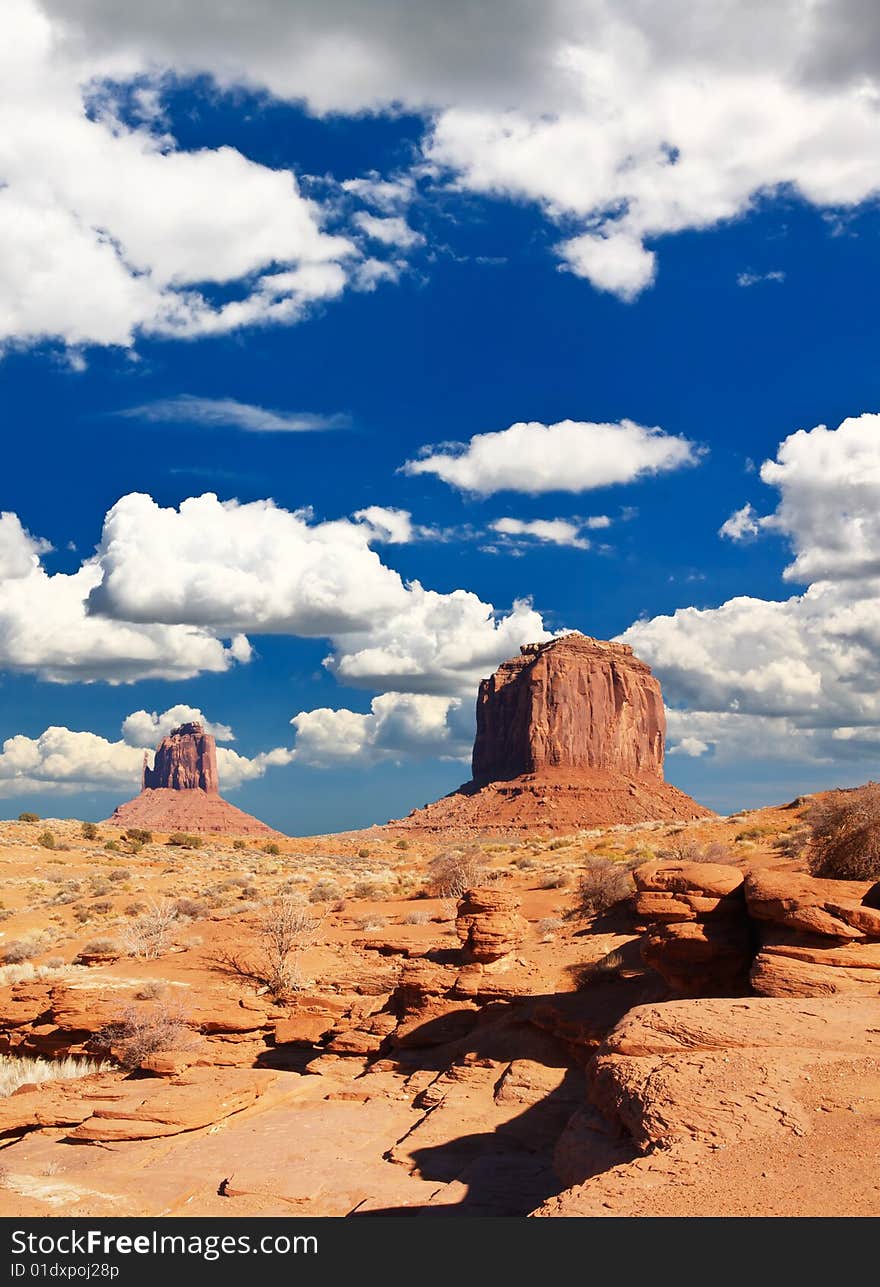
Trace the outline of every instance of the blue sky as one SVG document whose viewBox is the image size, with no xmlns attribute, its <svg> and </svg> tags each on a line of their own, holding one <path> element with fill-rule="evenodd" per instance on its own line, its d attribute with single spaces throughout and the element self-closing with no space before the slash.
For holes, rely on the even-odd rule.
<svg viewBox="0 0 880 1287">
<path fill-rule="evenodd" d="M 16 0 L 9 17 L 35 67 L 27 127 L 5 95 L 10 127 L 40 138 L 28 162 L 1 152 L 12 208 L 0 212 L 17 268 L 0 277 L 5 464 L 0 509 L 19 518 L 6 529 L 12 573 L 0 590 L 0 811 L 100 818 L 129 793 L 141 752 L 167 727 L 164 712 L 186 706 L 234 732 L 224 773 L 234 802 L 290 833 L 338 830 L 398 816 L 464 781 L 476 681 L 537 629 L 626 637 L 656 669 L 671 707 L 668 778 L 723 811 L 877 775 L 880 608 L 872 551 L 880 493 L 880 388 L 873 284 L 880 266 L 880 127 L 863 105 L 866 70 L 844 30 L 801 32 L 802 48 L 770 42 L 754 67 L 746 6 L 721 5 L 709 44 L 683 22 L 679 49 L 645 27 L 639 6 L 547 6 L 544 28 L 525 30 L 511 67 L 456 74 L 455 43 L 414 52 L 397 5 L 367 34 L 344 5 L 328 5 L 333 38 L 357 49 L 359 75 L 276 60 L 272 44 L 324 49 L 326 18 L 303 2 L 290 12 L 261 0 L 262 41 L 219 19 L 202 54 L 163 5 L 146 33 L 132 8 Z M 441 443 L 459 444 L 521 424 L 557 426 L 561 466 L 492 491 L 475 463 L 476 489 L 400 468 Z M 554 99 L 534 50 L 555 51 L 559 25 L 608 99 L 598 121 L 580 99 Z M 75 574 L 100 545 L 87 626 L 104 632 L 107 658 L 73 635 L 59 573 Z M 638 28 L 645 100 L 670 113 L 656 139 L 627 94 L 633 68 L 613 63 L 619 22 Z M 343 567 L 322 627 L 302 559 L 315 530 L 328 551 L 315 576 Z M 621 454 L 684 441 L 688 460 L 622 468 L 626 481 L 606 482 Z M 328 421 L 336 427 L 253 431 L 243 410 Z M 500 521 L 564 520 L 555 542 L 493 530 Z M 410 515 L 390 544 L 362 513 L 372 506 Z M 658 431 L 638 441 L 603 444 L 596 427 L 627 422 Z M 776 87 L 753 122 L 741 117 L 750 75 Z M 696 85 L 718 115 L 704 139 L 689 122 Z M 220 499 L 205 528 L 182 503 L 209 491 Z M 478 43 L 493 36 L 464 4 L 449 12 Z M 544 144 L 507 154 L 511 136 L 548 127 Z M 443 596 L 427 625 L 410 582 Z M 479 596 L 485 620 L 462 620 L 458 590 Z M 52 170 L 52 147 L 64 145 L 72 174 Z M 821 75 L 803 52 L 837 51 Z M 806 143 L 791 136 L 793 112 L 803 112 Z M 146 664 L 142 635 L 166 660 Z M 40 595 L 21 593 L 27 577 L 40 575 Z M 135 492 L 154 498 L 149 509 L 122 500 Z M 262 527 L 269 498 L 283 521 Z M 508 460 L 515 440 L 500 439 L 494 454 Z M 683 198 L 673 170 L 690 166 Z M 569 184 L 572 155 L 587 177 Z M 748 504 L 739 526 L 718 530 Z"/>
</svg>

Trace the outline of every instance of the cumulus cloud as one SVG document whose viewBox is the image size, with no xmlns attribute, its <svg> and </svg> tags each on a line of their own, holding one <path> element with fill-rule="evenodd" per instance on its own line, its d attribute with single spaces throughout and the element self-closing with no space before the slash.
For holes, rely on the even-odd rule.
<svg viewBox="0 0 880 1287">
<path fill-rule="evenodd" d="M 11 334 L 60 334 L 73 343 L 127 343 L 136 328 L 190 334 L 300 316 L 311 300 L 337 295 L 349 280 L 348 247 L 322 230 L 322 212 L 303 200 L 290 175 L 255 165 L 227 146 L 189 154 L 160 138 L 162 79 L 208 72 L 222 89 L 266 91 L 319 114 L 410 110 L 424 115 L 426 129 L 414 171 L 466 191 L 533 202 L 558 232 L 557 252 L 565 267 L 627 300 L 655 280 L 660 238 L 686 230 L 704 230 L 741 215 L 778 192 L 790 192 L 822 209 L 849 210 L 874 197 L 880 185 L 876 98 L 880 67 L 880 20 L 865 0 L 780 0 L 765 6 L 722 0 L 709 8 L 675 0 L 659 8 L 636 0 L 450 0 L 440 24 L 433 0 L 387 0 L 367 7 L 347 0 L 254 0 L 246 7 L 191 0 L 185 6 L 158 0 L 147 11 L 103 0 L 8 0 L 4 174 L 13 176 L 0 204 L 0 230 L 7 246 L 5 292 L 15 303 L 5 316 Z M 82 109 L 82 87 L 104 76 L 134 85 L 139 128 L 122 125 L 107 105 L 103 117 L 88 118 Z M 371 174 L 351 180 L 347 191 L 397 219 L 413 178 Z M 230 305 L 211 304 L 202 282 L 239 281 L 242 299 Z M 277 275 L 269 267 L 276 262 L 295 266 Z"/>
<path fill-rule="evenodd" d="M 184 704 L 177 704 L 160 713 L 140 709 L 127 716 L 122 725 L 123 740 L 131 746 L 151 749 L 174 728 L 185 723 L 198 722 L 219 741 L 235 741 L 232 729 L 227 725 L 209 721 L 200 709 Z"/>
<path fill-rule="evenodd" d="M 324 231 L 325 212 L 301 194 L 293 173 L 257 164 L 229 145 L 189 152 L 176 144 L 154 116 L 126 126 L 108 95 L 89 94 L 105 67 L 85 49 L 65 51 L 60 25 L 34 0 L 8 0 L 3 13 L 4 40 L 0 44 L 0 236 L 6 249 L 0 269 L 0 341 L 57 338 L 70 345 L 103 344 L 130 345 L 138 332 L 184 336 L 219 333 L 257 322 L 296 321 L 313 302 L 335 298 L 345 288 L 356 249 L 350 239 Z M 123 60 L 130 73 L 147 70 L 136 56 Z M 217 286 L 225 288 L 222 301 L 211 294 Z"/>
<path fill-rule="evenodd" d="M 364 714 L 345 709 L 322 708 L 298 713 L 290 722 L 296 730 L 295 758 L 307 764 L 324 767 L 352 761 L 362 764 L 416 757 L 427 758 L 468 759 L 473 737 L 473 704 L 455 698 L 418 694 L 385 693 L 373 699 L 369 713 Z"/>
<path fill-rule="evenodd" d="M 622 483 L 695 464 L 700 450 L 684 437 L 667 434 L 660 428 L 647 428 L 626 419 L 618 423 L 595 423 L 566 420 L 549 426 L 539 422 L 517 423 L 505 430 L 475 435 L 466 443 L 429 448 L 421 458 L 407 461 L 402 468 L 407 475 L 431 474 L 464 491 L 486 496 L 505 489 L 533 495 L 551 491 L 578 492 Z"/>
<path fill-rule="evenodd" d="M 402 509 L 373 505 L 354 512 L 353 518 L 365 526 L 371 532 L 373 540 L 390 544 L 406 544 L 414 540 L 418 529 L 413 525 L 411 513 Z"/>
<path fill-rule="evenodd" d="M 811 582 L 803 593 L 777 601 L 741 596 L 709 608 L 684 607 L 671 614 L 636 622 L 620 637 L 657 670 L 673 708 L 680 748 L 689 737 L 713 746 L 717 755 L 832 760 L 864 754 L 874 745 L 880 721 L 880 518 L 880 416 L 866 415 L 846 420 L 834 431 L 822 426 L 790 435 L 780 445 L 775 460 L 764 462 L 759 477 L 781 493 L 776 511 L 760 519 L 748 505 L 727 520 L 725 534 L 738 539 L 765 529 L 784 534 L 796 555 L 784 573 L 785 579 Z"/>
<path fill-rule="evenodd" d="M 761 521 L 752 505 L 747 503 L 728 517 L 719 529 L 719 536 L 737 542 L 741 542 L 758 535 L 761 529 Z"/>
<path fill-rule="evenodd" d="M 209 428 L 234 428 L 257 433 L 292 433 L 320 431 L 350 427 L 351 417 L 345 413 L 319 414 L 307 412 L 281 412 L 227 398 L 209 398 L 183 394 L 172 398 L 160 399 L 150 403 L 125 409 L 120 415 L 152 422 L 191 423 Z"/>
<path fill-rule="evenodd" d="M 243 504 L 208 494 L 183 501 L 178 509 L 160 507 L 150 496 L 135 494 L 124 497 L 108 512 L 96 561 L 100 571 L 88 604 L 94 619 L 181 626 L 225 636 L 252 633 L 286 634 L 331 639 L 332 650 L 324 664 L 344 682 L 376 689 L 458 695 L 523 643 L 548 637 L 540 615 L 526 602 L 517 603 L 505 614 L 464 589 L 443 594 L 405 581 L 370 548 L 380 527 L 380 539 L 402 535 L 405 525 L 398 512 L 377 509 L 371 520 L 314 522 L 307 512 L 290 512 L 265 501 Z"/>
<path fill-rule="evenodd" d="M 3 511 L 0 515 L 0 581 L 29 577 L 39 564 L 41 555 L 50 551 L 52 547 L 49 542 L 32 536 L 22 525 L 17 514 Z"/>
<path fill-rule="evenodd" d="M 490 528 L 498 534 L 506 536 L 531 538 L 540 543 L 571 547 L 583 550 L 590 549 L 591 541 L 582 535 L 583 530 L 591 525 L 590 520 L 584 522 L 561 519 L 550 519 L 522 520 L 511 517 L 504 517 L 490 523 Z"/>
<path fill-rule="evenodd" d="M 424 236 L 409 226 L 405 219 L 399 216 L 377 216 L 364 212 L 358 212 L 353 219 L 355 226 L 368 237 L 385 245 L 409 249 L 424 244 L 425 240 Z"/>
<path fill-rule="evenodd" d="M 186 624 L 162 624 L 101 619 L 87 612 L 88 597 L 101 584 L 102 570 L 97 562 L 90 558 L 74 574 L 50 574 L 37 562 L 27 575 L 0 579 L 0 670 L 33 674 L 54 682 L 87 682 L 103 680 L 114 685 L 148 678 L 185 679 L 204 672 L 219 673 L 250 659 L 250 647 L 243 635 L 237 634 L 226 644 L 210 630 Z"/>
</svg>

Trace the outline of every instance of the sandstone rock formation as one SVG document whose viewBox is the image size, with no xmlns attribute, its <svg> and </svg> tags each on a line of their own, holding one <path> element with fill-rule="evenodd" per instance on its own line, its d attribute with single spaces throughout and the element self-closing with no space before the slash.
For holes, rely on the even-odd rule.
<svg viewBox="0 0 880 1287">
<path fill-rule="evenodd" d="M 145 763 L 142 784 L 142 788 L 179 790 L 198 789 L 214 795 L 219 794 L 215 738 L 205 732 L 199 723 L 186 723 L 174 729 L 170 735 L 162 739 L 157 748 L 152 770 Z"/>
<path fill-rule="evenodd" d="M 661 862 L 645 864 L 633 873 L 636 886 L 635 914 L 647 926 L 641 949 L 644 962 L 656 970 L 676 992 L 685 995 L 719 992 L 729 994 L 747 990 L 747 979 L 752 957 L 750 931 L 743 893 L 744 873 L 733 866 L 703 862 Z"/>
<path fill-rule="evenodd" d="M 265 824 L 233 806 L 220 796 L 215 739 L 197 723 L 186 723 L 176 728 L 158 744 L 152 768 L 145 761 L 140 795 L 118 807 L 109 820 L 114 825 L 168 832 L 219 833 L 268 837 L 277 834 Z"/>
<path fill-rule="evenodd" d="M 462 943 L 465 960 L 481 964 L 497 962 L 517 949 L 524 939 L 528 926 L 519 913 L 519 901 L 513 894 L 496 889 L 482 888 L 466 892 L 458 904 L 456 919 L 456 932 Z"/>
<path fill-rule="evenodd" d="M 529 828 L 563 832 L 589 826 L 666 819 L 695 819 L 708 812 L 663 779 L 665 716 L 659 683 L 627 645 L 604 642 L 574 632 L 546 643 L 523 646 L 520 656 L 503 663 L 491 677 L 481 682 L 477 703 L 477 729 L 472 762 L 473 779 L 444 799 L 415 812 L 398 825 L 416 829 L 479 832 Z"/>
</svg>

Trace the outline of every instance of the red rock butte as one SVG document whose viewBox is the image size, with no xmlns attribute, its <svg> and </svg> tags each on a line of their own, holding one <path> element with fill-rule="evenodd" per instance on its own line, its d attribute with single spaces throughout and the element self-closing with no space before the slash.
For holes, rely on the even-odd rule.
<svg viewBox="0 0 880 1287">
<path fill-rule="evenodd" d="M 708 816 L 708 811 L 663 779 L 666 720 L 660 684 L 628 645 L 602 641 L 574 632 L 548 642 L 522 646 L 520 655 L 506 662 L 480 684 L 471 780 L 447 797 L 412 813 L 398 825 L 434 831 L 494 832 L 523 829 L 564 832 L 588 827 L 659 820 L 685 820 Z"/>
<path fill-rule="evenodd" d="M 153 767 L 149 767 L 145 753 L 141 792 L 137 797 L 117 807 L 108 822 L 123 827 L 136 827 L 165 832 L 209 833 L 268 837 L 278 834 L 264 823 L 234 806 L 220 796 L 215 739 L 197 723 L 186 723 L 176 728 L 160 742 L 155 753 Z"/>
</svg>

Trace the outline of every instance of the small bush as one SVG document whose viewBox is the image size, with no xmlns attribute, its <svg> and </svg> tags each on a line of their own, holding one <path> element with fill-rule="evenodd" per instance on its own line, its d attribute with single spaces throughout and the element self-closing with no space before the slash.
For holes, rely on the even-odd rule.
<svg viewBox="0 0 880 1287">
<path fill-rule="evenodd" d="M 424 910 L 416 910 L 407 913 L 403 920 L 403 924 L 408 925 L 419 925 L 428 923 L 430 919 L 429 913 Z"/>
<path fill-rule="evenodd" d="M 339 900 L 342 896 L 342 889 L 336 882 L 326 879 L 316 882 L 308 894 L 309 902 L 314 903 L 335 900 Z"/>
<path fill-rule="evenodd" d="M 13 941 L 6 944 L 3 950 L 3 962 L 8 965 L 19 964 L 28 961 L 41 950 L 38 942 L 26 941 Z"/>
<path fill-rule="evenodd" d="M 124 882 L 132 877 L 132 872 L 125 868 L 115 868 L 107 873 L 107 880 L 111 882 Z"/>
<path fill-rule="evenodd" d="M 40 815 L 32 812 L 23 812 L 18 815 L 18 821 L 26 823 L 35 823 L 41 821 Z"/>
<path fill-rule="evenodd" d="M 92 940 L 85 945 L 80 954 L 81 956 L 86 955 L 118 955 L 121 951 L 119 943 L 115 940 L 110 938 L 101 938 Z"/>
<path fill-rule="evenodd" d="M 357 856 L 362 859 L 366 859 L 370 857 L 371 851 L 367 848 L 362 848 L 357 851 Z"/>
<path fill-rule="evenodd" d="M 182 1011 L 161 1003 L 150 1006 L 130 1006 L 118 1020 L 107 1025 L 93 1036 L 92 1043 L 99 1050 L 112 1051 L 122 1067 L 131 1070 L 138 1068 L 149 1055 L 158 1051 L 183 1049 L 192 1044 L 192 1036 Z"/>
<path fill-rule="evenodd" d="M 713 863 L 727 865 L 735 863 L 735 858 L 727 846 L 719 842 L 712 842 L 704 846 L 693 840 L 681 840 L 669 846 L 658 850 L 659 859 L 691 863 Z"/>
<path fill-rule="evenodd" d="M 862 787 L 848 791 L 835 791 L 811 805 L 804 818 L 809 834 L 806 851 L 810 874 L 820 878 L 872 881 L 880 880 L 880 784 L 872 782 Z"/>
<path fill-rule="evenodd" d="M 48 849 L 55 849 L 56 845 L 56 840 L 54 835 L 51 831 L 46 830 L 37 837 L 37 843 L 42 847 Z"/>
<path fill-rule="evenodd" d="M 142 828 L 133 827 L 127 829 L 125 833 L 125 837 L 128 841 L 143 845 L 153 842 L 153 834 L 151 830 Z"/>
<path fill-rule="evenodd" d="M 570 881 L 570 875 L 566 872 L 551 872 L 542 877 L 539 883 L 540 890 L 550 890 L 567 887 Z"/>
<path fill-rule="evenodd" d="M 477 849 L 443 851 L 428 863 L 429 887 L 435 896 L 443 898 L 459 898 L 468 890 L 479 886 L 485 875 L 485 866 L 482 852 Z"/>
<path fill-rule="evenodd" d="M 562 928 L 563 922 L 562 918 L 558 917 L 545 917 L 537 922 L 536 928 L 542 942 L 548 942 L 553 941 L 558 930 Z"/>
<path fill-rule="evenodd" d="M 302 982 L 298 956 L 313 939 L 319 924 L 304 901 L 296 896 L 287 895 L 281 897 L 264 910 L 257 927 L 259 952 L 255 959 L 244 959 L 228 952 L 220 954 L 218 965 L 227 972 L 266 988 L 274 998 L 282 1000 L 301 988 Z"/>
<path fill-rule="evenodd" d="M 121 845 L 119 841 L 115 839 L 112 839 L 105 842 L 104 847 L 105 851 L 116 853 L 121 852 Z"/>
<path fill-rule="evenodd" d="M 627 864 L 594 857 L 587 860 L 579 878 L 577 912 L 591 916 L 601 914 L 629 899 L 635 890 L 631 870 Z"/>
<path fill-rule="evenodd" d="M 123 945 L 130 956 L 146 959 L 154 959 L 162 955 L 169 945 L 170 934 L 178 915 L 174 905 L 166 901 L 155 901 L 148 905 L 145 913 L 124 927 L 121 934 Z"/>
<path fill-rule="evenodd" d="M 179 832 L 175 832 L 170 835 L 166 843 L 170 846 L 188 849 L 198 849 L 202 847 L 203 841 L 201 837 L 187 833 Z"/>
<path fill-rule="evenodd" d="M 178 916 L 190 919 L 197 919 L 204 916 L 207 910 L 204 903 L 194 899 L 184 897 L 176 900 L 174 906 L 176 912 Z"/>
<path fill-rule="evenodd" d="M 232 844 L 232 848 L 235 850 L 244 850 L 247 846 L 246 842 L 241 839 L 235 839 Z"/>
<path fill-rule="evenodd" d="M 276 856 L 282 852 L 280 846 L 277 842 L 271 841 L 267 841 L 262 847 L 263 852 L 269 855 Z"/>
<path fill-rule="evenodd" d="M 402 838 L 395 842 L 395 849 L 400 850 L 407 850 L 409 847 L 409 842 L 405 839 Z"/>
<path fill-rule="evenodd" d="M 384 898 L 388 892 L 388 885 L 376 879 L 363 879 L 356 882 L 351 891 L 353 898 L 368 900 L 375 900 Z"/>
<path fill-rule="evenodd" d="M 99 915 L 107 915 L 112 911 L 113 905 L 110 900 L 104 899 L 92 904 L 89 910 L 92 914 Z"/>
<path fill-rule="evenodd" d="M 81 837 L 89 841 L 96 841 L 99 837 L 99 832 L 96 823 L 86 821 L 81 824 Z"/>
</svg>

